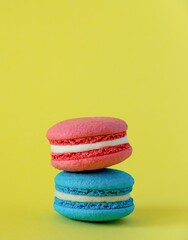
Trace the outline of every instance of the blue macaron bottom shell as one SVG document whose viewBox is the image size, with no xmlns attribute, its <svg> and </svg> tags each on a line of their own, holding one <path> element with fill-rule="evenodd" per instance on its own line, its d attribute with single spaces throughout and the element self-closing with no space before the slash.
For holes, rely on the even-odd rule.
<svg viewBox="0 0 188 240">
<path fill-rule="evenodd" d="M 120 206 L 122 207 L 103 208 L 97 209 L 97 207 L 95 208 L 90 208 L 68 207 L 63 204 L 64 205 L 59 204 L 58 205 L 56 201 L 54 203 L 54 208 L 57 212 L 65 217 L 72 219 L 84 221 L 109 221 L 118 219 L 124 217 L 128 215 L 134 211 L 134 204 L 132 198 L 131 198 L 124 207 Z M 114 203 L 117 204 L 119 203 Z"/>
</svg>

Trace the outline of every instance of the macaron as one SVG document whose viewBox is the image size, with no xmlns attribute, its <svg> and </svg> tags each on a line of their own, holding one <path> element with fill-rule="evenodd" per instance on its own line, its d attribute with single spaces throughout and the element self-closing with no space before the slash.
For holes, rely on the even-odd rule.
<svg viewBox="0 0 188 240">
<path fill-rule="evenodd" d="M 55 178 L 55 194 L 54 209 L 60 214 L 68 218 L 80 220 L 85 221 L 108 221 L 118 219 L 126 216 L 130 214 L 134 209 L 134 205 L 133 200 L 130 196 L 134 182 L 132 176 L 125 172 L 118 170 L 105 168 L 99 170 L 82 172 L 74 173 L 64 171 L 59 173 Z"/>
<path fill-rule="evenodd" d="M 60 170 L 71 171 L 83 171 L 100 169 L 111 166 L 118 163 L 122 162 L 130 156 L 132 152 L 132 148 L 128 142 L 127 131 L 128 126 L 125 121 L 116 118 L 108 117 L 88 117 L 86 118 L 79 118 L 67 120 L 58 123 L 51 127 L 48 131 L 46 136 L 49 141 L 51 145 L 51 164 L 56 168 Z"/>
</svg>

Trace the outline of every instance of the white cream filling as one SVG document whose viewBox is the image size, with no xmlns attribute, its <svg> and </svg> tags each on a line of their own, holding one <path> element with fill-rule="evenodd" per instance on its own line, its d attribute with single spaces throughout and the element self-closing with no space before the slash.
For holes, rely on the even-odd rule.
<svg viewBox="0 0 188 240">
<path fill-rule="evenodd" d="M 110 202 L 125 201 L 129 199 L 130 197 L 130 193 L 124 195 L 118 196 L 94 196 L 78 195 L 74 195 L 61 192 L 55 190 L 55 197 L 56 197 L 61 200 L 76 202 Z"/>
<path fill-rule="evenodd" d="M 128 143 L 128 137 L 126 136 L 124 137 L 112 140 L 98 142 L 90 144 L 86 144 L 68 145 L 51 145 L 51 151 L 54 153 L 60 153 L 77 152 L 82 152 L 97 149 L 104 147 L 112 146 L 116 146 L 122 144 Z"/>
</svg>

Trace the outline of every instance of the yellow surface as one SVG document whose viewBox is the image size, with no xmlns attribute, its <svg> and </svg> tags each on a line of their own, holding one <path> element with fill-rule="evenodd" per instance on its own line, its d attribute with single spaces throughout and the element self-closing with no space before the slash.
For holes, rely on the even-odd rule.
<svg viewBox="0 0 188 240">
<path fill-rule="evenodd" d="M 0 240 L 19 239 L 35 240 L 62 239 L 119 239 L 169 239 L 188 240 L 188 189 L 187 184 L 188 150 L 188 98 L 187 94 L 188 84 L 188 3 L 182 0 L 110 1 L 97 0 L 85 1 L 64 1 L 17 0 L 15 1 L 0 1 L 0 87 L 1 115 L 0 119 L 1 133 L 1 160 Z M 46 131 L 53 124 L 64 119 L 84 116 L 113 116 L 125 119 L 129 125 L 128 135 L 134 150 L 133 157 L 115 167 L 127 171 L 133 175 L 136 181 L 133 193 L 137 210 L 128 218 L 110 223 L 86 223 L 68 220 L 55 213 L 52 208 L 54 187 L 53 178 L 59 172 L 50 166 L 49 144 L 45 138 Z"/>
</svg>

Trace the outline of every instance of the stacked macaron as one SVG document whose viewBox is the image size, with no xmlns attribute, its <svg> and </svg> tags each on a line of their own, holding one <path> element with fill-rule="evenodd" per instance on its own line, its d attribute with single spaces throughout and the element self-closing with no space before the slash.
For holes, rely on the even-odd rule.
<svg viewBox="0 0 188 240">
<path fill-rule="evenodd" d="M 132 154 L 132 149 L 128 141 L 127 134 L 127 124 L 120 119 L 108 117 L 89 117 L 87 118 L 81 118 L 66 120 L 56 124 L 49 129 L 47 133 L 47 137 L 51 145 L 51 164 L 56 168 L 63 171 L 58 174 L 55 178 L 55 196 L 54 207 L 56 211 L 66 217 L 79 220 L 88 221 L 104 221 L 117 219 L 129 215 L 134 209 L 134 205 L 133 200 L 130 196 L 134 182 L 132 176 L 122 171 L 105 168 L 121 162 L 128 158 Z"/>
</svg>

